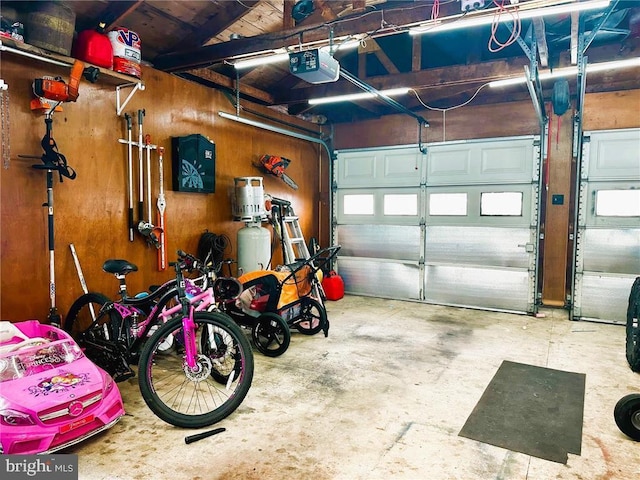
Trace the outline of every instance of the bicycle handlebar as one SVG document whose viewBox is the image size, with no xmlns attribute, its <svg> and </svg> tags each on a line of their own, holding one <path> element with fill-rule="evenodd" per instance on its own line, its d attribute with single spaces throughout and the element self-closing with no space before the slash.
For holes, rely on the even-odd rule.
<svg viewBox="0 0 640 480">
<path fill-rule="evenodd" d="M 178 258 L 178 262 L 170 262 L 168 266 L 179 268 L 182 272 L 182 270 L 186 270 L 190 271 L 195 269 L 199 271 L 203 274 L 208 274 L 214 270 L 210 266 L 203 263 L 196 257 L 179 249 L 177 252 Z"/>
</svg>

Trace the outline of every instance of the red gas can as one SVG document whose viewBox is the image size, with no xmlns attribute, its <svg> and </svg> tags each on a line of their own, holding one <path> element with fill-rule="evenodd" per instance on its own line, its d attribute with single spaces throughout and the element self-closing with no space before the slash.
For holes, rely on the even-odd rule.
<svg viewBox="0 0 640 480">
<path fill-rule="evenodd" d="M 110 38 L 104 32 L 104 23 L 98 29 L 81 31 L 78 35 L 73 45 L 72 56 L 80 60 L 88 62 L 97 66 L 112 69 L 113 67 L 113 49 Z"/>
<path fill-rule="evenodd" d="M 338 300 L 344 297 L 344 283 L 342 278 L 334 271 L 330 271 L 327 276 L 323 278 L 322 285 L 323 289 L 325 293 L 327 299 L 333 301 Z"/>
</svg>

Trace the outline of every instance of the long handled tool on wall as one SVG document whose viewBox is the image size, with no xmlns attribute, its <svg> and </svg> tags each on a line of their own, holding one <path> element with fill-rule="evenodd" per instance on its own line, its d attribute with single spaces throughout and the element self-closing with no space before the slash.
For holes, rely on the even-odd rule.
<svg viewBox="0 0 640 480">
<path fill-rule="evenodd" d="M 46 132 L 40 143 L 45 153 L 40 157 L 25 156 L 19 155 L 25 158 L 40 158 L 44 164 L 31 165 L 33 168 L 47 171 L 46 179 L 47 187 L 47 202 L 42 205 L 47 208 L 48 241 L 49 255 L 49 286 L 50 308 L 47 319 L 51 325 L 61 326 L 61 317 L 58 312 L 56 305 L 56 289 L 55 278 L 54 213 L 53 188 L 53 173 L 57 170 L 61 183 L 63 180 L 63 176 L 72 180 L 76 177 L 76 172 L 68 166 L 66 158 L 58 151 L 56 143 L 52 136 L 52 115 L 55 108 L 60 102 L 57 102 L 46 115 L 45 120 Z"/>
<path fill-rule="evenodd" d="M 129 240 L 134 242 L 134 230 L 137 228 L 134 220 L 134 199 L 133 152 L 132 150 L 134 145 L 138 147 L 139 171 L 139 190 L 138 213 L 139 220 L 137 226 L 138 232 L 151 244 L 160 249 L 160 244 L 158 238 L 159 234 L 158 229 L 151 222 L 152 211 L 151 200 L 151 150 L 156 149 L 156 146 L 150 143 L 150 136 L 143 137 L 143 118 L 145 114 L 145 110 L 138 110 L 138 142 L 132 142 L 132 117 L 128 113 L 124 115 L 127 124 L 128 138 L 117 140 L 121 143 L 127 144 L 128 190 L 129 213 L 128 211 Z M 146 179 L 147 186 L 148 222 L 144 218 L 144 189 L 145 179 L 143 150 L 147 150 L 146 162 L 147 166 Z"/>
<path fill-rule="evenodd" d="M 138 215 L 138 220 L 139 222 L 138 227 L 140 230 L 144 215 L 144 188 L 143 151 L 144 147 L 143 140 L 143 120 L 145 113 L 144 109 L 138 111 L 138 152 L 139 168 L 138 172 L 139 188 Z"/>
<path fill-rule="evenodd" d="M 127 167 L 128 189 L 128 217 L 129 241 L 133 242 L 134 238 L 133 200 L 133 188 L 132 143 L 132 117 L 128 114 L 126 112 L 124 116 L 127 124 L 128 137 L 127 142 L 128 152 Z"/>
<path fill-rule="evenodd" d="M 157 201 L 157 207 L 158 211 L 157 220 L 157 224 L 160 230 L 159 237 L 159 242 L 160 246 L 158 252 L 158 270 L 162 271 L 166 270 L 166 234 L 165 217 L 166 201 L 164 191 L 163 161 L 164 147 L 158 147 L 159 157 L 159 193 Z"/>
<path fill-rule="evenodd" d="M 160 249 L 160 242 L 159 238 L 160 234 L 159 229 L 151 223 L 152 215 L 151 176 L 151 150 L 156 149 L 156 145 L 152 145 L 150 139 L 150 135 L 146 134 L 144 144 L 139 144 L 138 147 L 146 150 L 146 190 L 147 216 L 145 221 L 144 216 L 144 210 L 145 184 L 144 179 L 145 175 L 142 161 L 140 164 L 140 170 L 139 174 L 140 182 L 140 194 L 138 230 L 148 243 Z M 139 123 L 144 115 L 144 110 L 139 110 L 138 113 Z M 140 135 L 142 131 L 142 122 L 139 127 Z"/>
<path fill-rule="evenodd" d="M 148 222 L 151 223 L 152 219 L 152 205 L 151 182 L 151 153 L 152 147 L 151 142 L 151 138 L 148 133 L 145 137 L 145 145 L 144 147 L 146 151 L 146 176 L 147 216 Z"/>
</svg>

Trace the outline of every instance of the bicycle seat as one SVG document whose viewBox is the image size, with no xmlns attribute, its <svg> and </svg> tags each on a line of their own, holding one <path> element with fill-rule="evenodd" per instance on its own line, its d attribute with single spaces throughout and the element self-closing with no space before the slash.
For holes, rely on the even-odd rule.
<svg viewBox="0 0 640 480">
<path fill-rule="evenodd" d="M 126 260 L 118 259 L 110 259 L 105 261 L 103 265 L 103 270 L 108 273 L 124 275 L 137 271 L 138 267 L 134 264 Z"/>
</svg>

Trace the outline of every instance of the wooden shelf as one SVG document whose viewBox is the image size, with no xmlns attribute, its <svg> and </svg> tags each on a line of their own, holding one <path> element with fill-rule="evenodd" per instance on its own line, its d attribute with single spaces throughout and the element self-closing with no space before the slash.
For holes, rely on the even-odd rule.
<svg viewBox="0 0 640 480">
<path fill-rule="evenodd" d="M 71 67 L 74 63 L 76 59 L 39 48 L 22 42 L 18 42 L 10 38 L 0 37 L 0 51 L 11 54 L 23 56 L 39 61 L 58 65 Z M 88 66 L 92 66 L 100 70 L 100 74 L 97 81 L 113 85 L 118 85 L 136 83 L 144 83 L 139 78 L 119 73 L 109 69 L 84 62 Z"/>
</svg>

